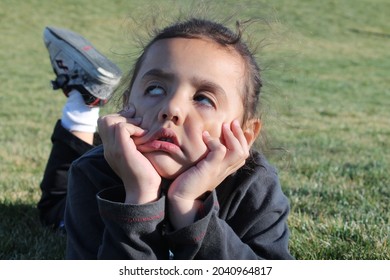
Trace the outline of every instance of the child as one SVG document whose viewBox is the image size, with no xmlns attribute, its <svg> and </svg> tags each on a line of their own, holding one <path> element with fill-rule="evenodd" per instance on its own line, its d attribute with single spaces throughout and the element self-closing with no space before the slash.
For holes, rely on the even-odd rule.
<svg viewBox="0 0 390 280">
<path fill-rule="evenodd" d="M 56 79 L 52 83 L 54 89 L 61 89 L 68 98 L 63 108 L 61 120 L 57 121 L 51 139 L 53 144 L 40 187 L 42 194 L 37 206 L 42 224 L 51 228 L 64 230 L 64 218 L 65 202 L 67 193 L 68 173 L 71 163 L 99 142 L 99 138 L 94 136 L 96 129 L 100 106 L 104 105 L 119 82 L 121 75 L 120 69 L 94 48 L 91 43 L 78 34 L 69 30 L 53 27 L 46 27 L 44 31 L 44 41 L 50 55 L 51 64 L 56 75 Z"/>
<path fill-rule="evenodd" d="M 256 116 L 256 109 L 260 93 L 261 83 L 259 68 L 241 37 L 218 23 L 195 18 L 166 27 L 152 39 L 136 62 L 124 94 L 122 112 L 99 118 L 98 129 L 103 145 L 93 149 L 73 163 L 70 170 L 65 218 L 67 234 L 67 258 L 72 259 L 292 259 L 288 247 L 289 232 L 286 224 L 289 208 L 287 199 L 282 192 L 275 169 L 269 165 L 263 155 L 250 149 L 260 132 L 261 122 Z"/>
</svg>

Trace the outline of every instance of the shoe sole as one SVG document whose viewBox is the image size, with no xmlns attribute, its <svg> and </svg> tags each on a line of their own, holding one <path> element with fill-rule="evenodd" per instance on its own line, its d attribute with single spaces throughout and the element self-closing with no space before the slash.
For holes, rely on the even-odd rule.
<svg viewBox="0 0 390 280">
<path fill-rule="evenodd" d="M 44 31 L 44 41 L 48 51 L 51 48 L 56 48 L 68 56 L 80 66 L 89 76 L 99 84 L 103 84 L 108 86 L 108 89 L 117 85 L 122 74 L 119 68 L 98 51 L 94 48 L 92 44 L 80 35 L 69 30 L 53 27 L 46 27 Z M 103 98 L 107 98 L 112 92 L 99 93 L 96 97 Z"/>
</svg>

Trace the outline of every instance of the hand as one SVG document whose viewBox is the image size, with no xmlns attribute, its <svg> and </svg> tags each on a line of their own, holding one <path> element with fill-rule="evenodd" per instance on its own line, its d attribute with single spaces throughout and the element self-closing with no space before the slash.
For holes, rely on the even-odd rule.
<svg viewBox="0 0 390 280">
<path fill-rule="evenodd" d="M 174 180 L 169 188 L 168 194 L 168 198 L 170 206 L 170 215 L 171 221 L 175 228 L 180 228 L 193 222 L 197 211 L 202 202 L 198 198 L 203 194 L 214 189 L 227 177 L 244 165 L 246 160 L 249 155 L 249 146 L 238 121 L 236 120 L 229 124 L 224 124 L 222 128 L 222 134 L 223 144 L 219 139 L 211 137 L 208 132 L 203 132 L 203 140 L 209 151 L 205 157 L 194 166 L 183 173 Z"/>
<path fill-rule="evenodd" d="M 126 193 L 125 203 L 140 204 L 151 202 L 159 198 L 161 178 L 148 159 L 141 154 L 137 149 L 132 138 L 144 135 L 147 131 L 138 126 L 142 120 L 141 118 L 133 118 L 135 114 L 135 108 L 130 108 L 129 110 L 109 115 L 99 118 L 98 123 L 98 130 L 104 146 L 104 156 L 108 163 L 114 171 L 123 181 Z"/>
</svg>

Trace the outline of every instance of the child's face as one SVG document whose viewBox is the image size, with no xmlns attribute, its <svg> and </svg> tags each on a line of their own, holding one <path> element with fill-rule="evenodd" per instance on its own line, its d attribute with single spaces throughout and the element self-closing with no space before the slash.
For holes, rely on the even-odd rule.
<svg viewBox="0 0 390 280">
<path fill-rule="evenodd" d="M 245 69 L 243 61 L 237 53 L 222 47 L 213 42 L 200 39 L 194 39 L 174 38 L 161 40 L 153 44 L 148 51 L 140 68 L 131 90 L 129 103 L 134 105 L 136 109 L 136 116 L 142 116 L 142 122 L 140 127 L 149 131 L 145 135 L 134 139 L 139 151 L 147 157 L 161 176 L 168 179 L 173 179 L 202 159 L 207 153 L 207 148 L 202 137 L 203 131 L 208 131 L 212 137 L 219 138 L 222 143 L 221 132 L 223 123 L 231 123 L 235 118 L 242 122 L 243 110 L 242 93 Z"/>
</svg>

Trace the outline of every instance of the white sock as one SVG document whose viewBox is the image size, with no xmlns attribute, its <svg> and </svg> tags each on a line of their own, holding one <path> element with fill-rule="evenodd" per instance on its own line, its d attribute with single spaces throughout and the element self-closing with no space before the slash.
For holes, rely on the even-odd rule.
<svg viewBox="0 0 390 280">
<path fill-rule="evenodd" d="M 67 101 L 63 108 L 63 111 L 61 119 L 61 123 L 63 127 L 69 131 L 75 131 L 95 133 L 97 125 L 97 121 L 99 117 L 100 107 L 89 107 L 85 104 L 83 99 L 80 93 L 76 90 L 73 90 L 69 93 Z"/>
</svg>

